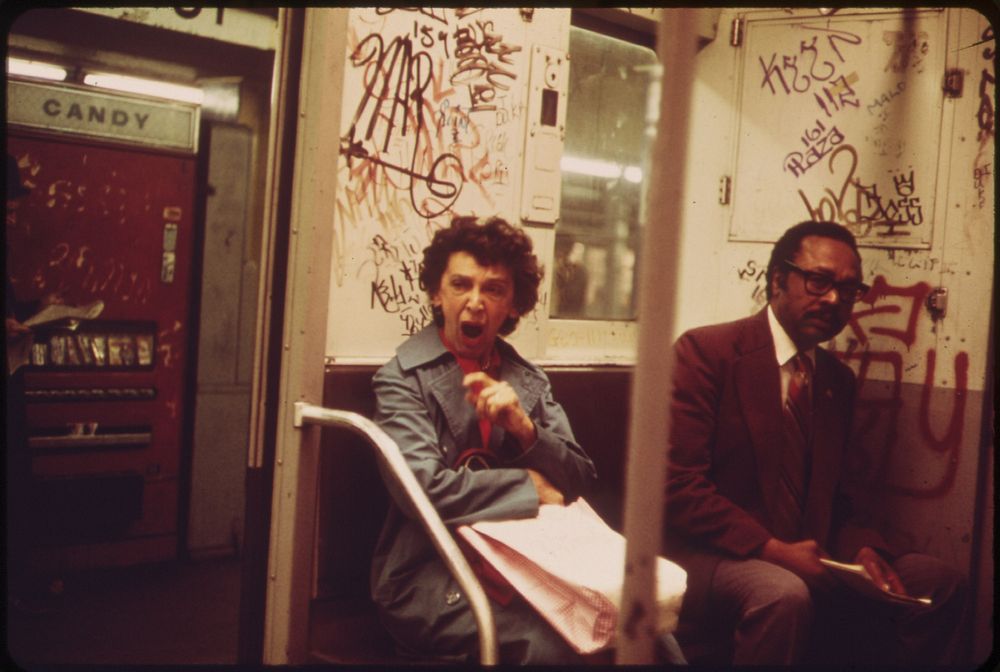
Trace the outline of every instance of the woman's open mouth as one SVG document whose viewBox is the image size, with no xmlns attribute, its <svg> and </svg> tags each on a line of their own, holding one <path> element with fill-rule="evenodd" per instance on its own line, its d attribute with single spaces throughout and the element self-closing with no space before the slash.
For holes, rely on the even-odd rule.
<svg viewBox="0 0 1000 672">
<path fill-rule="evenodd" d="M 469 323 L 461 323 L 461 332 L 466 338 L 475 339 L 480 337 L 483 333 L 485 329 L 485 325 L 481 324 Z"/>
</svg>

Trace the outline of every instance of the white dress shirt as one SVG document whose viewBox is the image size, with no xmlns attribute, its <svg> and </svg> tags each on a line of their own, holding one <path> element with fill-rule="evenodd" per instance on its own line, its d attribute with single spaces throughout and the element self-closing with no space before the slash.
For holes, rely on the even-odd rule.
<svg viewBox="0 0 1000 672">
<path fill-rule="evenodd" d="M 768 321 L 773 341 L 775 345 L 776 359 L 781 378 L 781 395 L 782 407 L 786 403 L 789 385 L 794 369 L 794 365 L 791 361 L 799 351 L 792 340 L 777 319 L 771 306 L 769 304 L 767 308 Z M 815 346 L 803 352 L 811 361 L 815 371 Z"/>
</svg>

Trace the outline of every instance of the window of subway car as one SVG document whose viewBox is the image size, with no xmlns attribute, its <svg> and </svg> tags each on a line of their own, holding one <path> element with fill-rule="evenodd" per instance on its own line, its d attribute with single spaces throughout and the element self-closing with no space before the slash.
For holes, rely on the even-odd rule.
<svg viewBox="0 0 1000 672">
<path fill-rule="evenodd" d="M 657 61 L 655 51 L 648 46 L 574 25 L 570 33 L 570 62 L 564 151 L 561 161 L 561 212 L 555 233 L 551 316 L 555 318 L 605 320 L 634 320 L 636 316 L 636 286 L 639 258 L 640 216 L 648 173 L 648 154 L 651 143 L 647 137 L 646 100 Z"/>
</svg>

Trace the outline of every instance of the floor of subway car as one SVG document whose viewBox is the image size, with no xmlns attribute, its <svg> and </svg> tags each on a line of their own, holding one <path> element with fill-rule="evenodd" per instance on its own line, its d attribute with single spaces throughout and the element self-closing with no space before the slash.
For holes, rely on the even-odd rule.
<svg viewBox="0 0 1000 672">
<path fill-rule="evenodd" d="M 12 608 L 8 601 L 6 634 L 8 655 L 22 668 L 40 664 L 145 665 L 230 664 L 236 663 L 237 650 L 240 579 L 239 559 L 230 558 L 166 563 L 117 569 L 92 570 L 62 577 L 62 595 L 29 601 L 28 608 Z"/>
</svg>

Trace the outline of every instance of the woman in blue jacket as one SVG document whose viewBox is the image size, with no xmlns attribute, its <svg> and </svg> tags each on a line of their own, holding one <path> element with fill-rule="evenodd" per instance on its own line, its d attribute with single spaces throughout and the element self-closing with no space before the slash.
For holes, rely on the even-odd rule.
<svg viewBox="0 0 1000 672">
<path fill-rule="evenodd" d="M 396 356 L 377 371 L 373 381 L 377 407 L 375 421 L 397 442 L 407 462 L 446 525 L 456 526 L 477 521 L 535 517 L 540 503 L 567 504 L 586 491 L 596 478 L 593 464 L 575 440 L 563 409 L 553 400 L 547 376 L 497 336 L 512 333 L 520 317 L 535 308 L 542 273 L 527 234 L 496 217 L 482 223 L 473 217 L 457 217 L 447 229 L 437 231 L 425 254 L 420 278 L 431 301 L 435 321 L 397 347 Z M 383 621 L 402 653 L 474 662 L 478 656 L 478 631 L 470 606 L 422 528 L 390 484 L 393 497 L 373 558 L 371 590 Z M 501 663 L 574 663 L 581 659 L 533 609 L 502 580 L 493 580 L 481 566 L 480 577 L 492 601 Z"/>
</svg>

